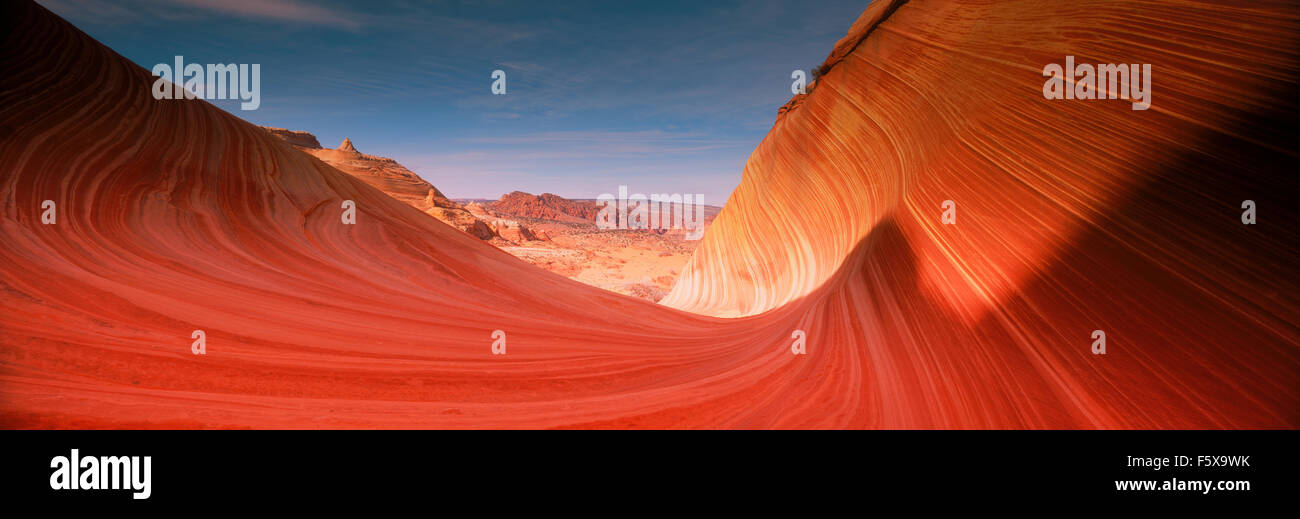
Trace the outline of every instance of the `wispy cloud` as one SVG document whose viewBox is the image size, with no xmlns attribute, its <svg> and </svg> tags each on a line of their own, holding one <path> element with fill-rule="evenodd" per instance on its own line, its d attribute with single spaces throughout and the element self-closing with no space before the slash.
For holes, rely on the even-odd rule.
<svg viewBox="0 0 1300 519">
<path fill-rule="evenodd" d="M 446 152 L 401 154 L 402 162 L 451 196 L 494 198 L 508 191 L 550 192 L 574 198 L 591 198 L 624 185 L 646 192 L 664 192 L 701 193 L 714 203 L 721 204 L 735 184 L 753 143 L 745 139 L 729 139 L 697 132 L 579 130 L 575 131 L 549 131 L 497 136 L 461 137 L 446 143 Z"/>
<path fill-rule="evenodd" d="M 280 21 L 330 26 L 352 30 L 358 29 L 360 25 L 356 17 L 332 9 L 295 0 L 223 0 L 214 2 L 210 0 L 173 0 L 178 4 L 201 9 L 205 9 L 235 16 L 263 20 Z"/>
<path fill-rule="evenodd" d="M 37 0 L 37 2 L 54 13 L 69 20 L 86 21 L 92 21 L 98 24 L 112 25 L 129 23 L 141 19 L 140 13 L 123 5 L 103 0 Z"/>
<path fill-rule="evenodd" d="M 247 113 L 216 103 L 255 123 L 311 131 L 326 143 L 350 137 L 368 153 L 393 157 L 454 196 L 495 196 L 515 189 L 587 197 L 625 185 L 648 192 L 699 192 L 720 203 L 737 183 L 748 156 L 771 126 L 778 107 L 790 98 L 790 71 L 818 64 L 861 11 L 863 0 L 819 0 L 817 9 L 808 9 L 803 0 L 759 0 L 712 2 L 657 0 L 598 1 L 460 0 L 37 0 L 145 68 L 183 54 L 190 63 L 262 63 L 262 108 Z M 492 95 L 495 68 L 508 74 L 508 95 Z"/>
<path fill-rule="evenodd" d="M 203 13 L 224 15 L 253 21 L 283 23 L 330 27 L 352 31 L 361 28 L 363 16 L 299 0 L 139 0 L 118 1 L 102 0 L 37 0 L 45 7 L 65 18 L 90 21 L 101 24 L 116 24 L 157 19 L 163 20 L 193 18 Z"/>
</svg>

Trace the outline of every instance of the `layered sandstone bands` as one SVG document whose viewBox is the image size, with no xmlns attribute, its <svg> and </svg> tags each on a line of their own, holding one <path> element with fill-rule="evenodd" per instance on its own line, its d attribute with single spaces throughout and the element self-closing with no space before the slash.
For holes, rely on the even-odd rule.
<svg viewBox="0 0 1300 519">
<path fill-rule="evenodd" d="M 1294 78 L 1295 17 L 1270 15 L 1286 9 L 1283 2 L 1244 11 L 1174 3 L 1087 2 L 1074 6 L 1027 2 L 981 3 L 874 1 L 825 61 L 826 72 L 809 95 L 797 97 L 747 162 L 743 179 L 668 302 L 678 308 L 724 316 L 757 314 L 787 304 L 824 285 L 882 221 L 892 217 L 916 243 L 922 283 L 937 283 L 952 308 L 979 313 L 997 304 L 1081 233 L 1116 211 L 1132 192 L 1152 181 L 1178 157 L 1198 150 L 1202 142 L 1225 135 L 1242 138 L 1244 117 L 1293 106 L 1276 97 L 1279 86 Z M 1134 113 L 1127 101 L 1049 101 L 1042 98 L 1042 65 L 1061 62 L 1067 54 L 1090 63 L 1156 63 L 1156 113 Z M 1205 39 L 1226 38 L 1233 44 L 1200 49 L 1195 38 L 1160 39 L 1151 35 L 1164 29 Z M 963 226 L 940 227 L 941 203 L 956 201 Z M 1226 19 L 1261 24 L 1260 29 L 1235 33 L 1224 26 Z M 1206 77 L 1220 78 L 1219 88 L 1206 87 Z"/>
<path fill-rule="evenodd" d="M 710 315 L 772 317 L 793 306 L 811 309 L 800 321 L 824 352 L 848 363 L 837 375 L 867 388 L 860 394 L 887 424 L 987 423 L 1012 406 L 1022 423 L 1240 425 L 1297 424 L 1295 376 L 1298 359 L 1297 245 L 1294 168 L 1296 103 L 1298 10 L 1286 2 L 1252 3 L 1249 8 L 1197 2 L 873 2 L 873 3 L 832 52 L 810 94 L 792 100 L 748 162 L 739 185 L 664 304 Z M 1048 101 L 1042 97 L 1043 66 L 1071 55 L 1081 63 L 1153 64 L 1153 109 L 1133 111 L 1128 101 Z M 1241 225 L 1242 200 L 1254 200 L 1279 212 L 1268 227 Z M 1117 347 L 1106 357 L 1090 355 L 1090 332 L 1101 328 Z M 940 224 L 945 200 L 956 202 L 958 225 Z M 1033 393 L 1059 403 L 1022 407 L 1011 403 Z"/>
<path fill-rule="evenodd" d="M 291 144 L 296 148 L 315 157 L 328 164 L 361 180 L 387 194 L 479 239 L 490 240 L 501 236 L 492 225 L 476 217 L 459 204 L 449 199 L 434 186 L 391 158 L 364 154 L 357 150 L 350 138 L 346 138 L 336 149 L 321 148 L 315 136 L 307 132 L 287 130 L 279 128 L 263 127 L 267 131 Z"/>
<path fill-rule="evenodd" d="M 0 61 L 0 122 L 0 427 L 130 427 L 637 427 L 1169 428 L 1300 427 L 1296 229 L 1293 133 L 1269 118 L 1295 115 L 1298 14 L 1293 4 L 1262 2 L 1252 7 L 1160 2 L 912 2 L 902 4 L 855 42 L 763 141 L 669 301 L 701 315 L 606 292 L 536 269 L 203 101 L 154 101 L 149 74 L 28 1 L 0 5 L 6 51 Z M 1156 76 L 1152 110 L 1137 113 L 1122 101 L 1063 102 L 1042 100 L 1040 68 L 1068 54 L 1093 62 L 1151 62 Z M 1260 224 L 1244 227 L 1238 219 L 1243 198 L 1260 203 Z M 1105 329 L 1111 353 L 1093 356 L 1089 333 Z M 491 332 L 509 333 L 509 355 L 490 355 Z M 57 225 L 40 224 L 41 202 L 49 199 L 60 207 Z M 339 224 L 340 201 L 357 201 L 357 225 Z M 938 223 L 943 199 L 957 202 L 958 225 Z M 190 354 L 190 332 L 206 330 L 208 355 Z M 807 355 L 790 355 L 791 332 L 807 332 Z M 436 201 L 427 188 L 409 195 Z"/>
</svg>

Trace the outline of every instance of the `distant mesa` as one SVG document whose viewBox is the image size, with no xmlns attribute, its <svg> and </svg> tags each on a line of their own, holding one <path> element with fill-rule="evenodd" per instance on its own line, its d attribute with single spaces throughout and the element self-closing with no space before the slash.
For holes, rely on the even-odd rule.
<svg viewBox="0 0 1300 519">
<path fill-rule="evenodd" d="M 312 133 L 263 126 L 267 131 L 326 164 L 363 181 L 390 196 L 444 223 L 543 269 L 601 288 L 656 302 L 667 294 L 686 258 L 699 242 L 683 240 L 679 232 L 663 236 L 633 231 L 607 232 L 596 229 L 597 204 L 593 199 L 569 199 L 550 193 L 536 195 L 522 191 L 513 191 L 497 199 L 451 199 L 434 186 L 392 159 L 361 153 L 350 138 L 345 138 L 336 149 L 322 148 Z M 706 227 L 718 213 L 719 207 L 705 206 Z"/>
<path fill-rule="evenodd" d="M 322 147 L 315 136 L 307 132 L 290 130 L 282 128 L 266 127 L 262 127 L 266 130 L 295 146 L 314 149 L 318 149 Z"/>
<path fill-rule="evenodd" d="M 584 202 L 567 199 L 550 193 L 535 195 L 520 191 L 514 191 L 501 197 L 498 201 L 486 204 L 487 209 L 524 218 L 532 218 L 562 221 L 594 223 L 598 212 L 595 202 Z"/>
<path fill-rule="evenodd" d="M 668 293 L 683 262 L 698 243 L 683 240 L 680 232 L 670 232 L 668 237 L 634 231 L 609 232 L 596 229 L 597 204 L 593 199 L 569 199 L 550 193 L 536 195 L 522 191 L 513 191 L 497 199 L 450 199 L 436 187 L 392 159 L 361 153 L 350 138 L 344 138 L 337 148 L 322 148 L 312 133 L 263 126 L 267 131 L 307 154 L 448 225 L 541 268 L 598 287 L 656 302 Z M 717 215 L 720 207 L 705 206 L 706 227 Z"/>
</svg>

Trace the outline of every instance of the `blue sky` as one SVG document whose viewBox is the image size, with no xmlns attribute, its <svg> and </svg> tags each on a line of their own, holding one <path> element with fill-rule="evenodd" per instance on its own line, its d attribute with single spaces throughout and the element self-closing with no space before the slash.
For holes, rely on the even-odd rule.
<svg viewBox="0 0 1300 519">
<path fill-rule="evenodd" d="M 790 98 L 791 70 L 818 66 L 868 3 L 862 0 L 814 0 L 733 2 L 684 1 L 464 1 L 460 2 L 253 0 L 37 0 L 101 42 L 147 69 L 181 54 L 187 63 L 261 63 L 261 105 L 257 111 L 240 111 L 236 101 L 212 101 L 251 123 L 313 132 L 329 148 L 349 137 L 362 152 L 395 158 L 452 197 L 491 198 L 516 190 L 590 199 L 628 184 L 630 192 L 703 193 L 708 204 L 721 205 L 739 181 L 746 158 L 771 127 L 778 107 Z M 492 70 L 506 71 L 508 95 L 491 95 Z"/>
</svg>

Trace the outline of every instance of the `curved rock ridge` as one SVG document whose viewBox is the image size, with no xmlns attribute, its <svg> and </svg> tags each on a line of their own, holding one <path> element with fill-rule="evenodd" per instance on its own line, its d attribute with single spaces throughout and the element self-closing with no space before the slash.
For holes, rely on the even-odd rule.
<svg viewBox="0 0 1300 519">
<path fill-rule="evenodd" d="M 1295 117 L 1297 8 L 1278 2 L 1253 7 L 1155 2 L 911 2 L 898 6 L 819 79 L 816 89 L 780 119 L 746 166 L 743 179 L 673 294 L 677 306 L 738 319 L 700 315 L 604 291 L 532 267 L 411 207 L 202 100 L 153 100 L 151 75 L 30 1 L 0 3 L 0 93 L 0 215 L 0 428 L 1279 428 L 1300 427 L 1296 261 L 1295 132 L 1277 121 Z M 1155 65 L 1153 108 L 1138 113 L 1119 101 L 1046 101 L 1041 96 L 1041 68 L 1067 55 Z M 1258 224 L 1240 224 L 1242 199 L 1259 202 Z M 1090 334 L 1101 328 L 1110 340 L 1107 355 L 1092 355 Z M 957 201 L 957 225 L 939 225 L 940 203 Z M 505 356 L 490 352 L 497 329 L 508 335 Z M 356 203 L 356 224 L 340 222 L 346 199 Z M 191 353 L 195 330 L 204 331 L 206 355 Z M 42 224 L 47 199 L 58 209 L 55 222 Z M 790 354 L 801 331 L 807 354 Z"/>
<path fill-rule="evenodd" d="M 0 88 L 8 102 L 0 106 L 0 237 L 0 427 L 548 427 L 627 419 L 674 402 L 700 401 L 712 390 L 684 400 L 667 396 L 718 383 L 710 379 L 753 356 L 735 345 L 705 348 L 726 362 L 694 368 L 690 377 L 673 376 L 695 333 L 720 334 L 709 320 L 584 285 L 536 268 L 418 211 L 202 100 L 152 100 L 152 76 L 32 2 L 6 2 L 0 9 L 5 51 L 0 57 Z M 492 333 L 499 329 L 509 333 L 508 357 L 491 355 Z M 191 353 L 194 331 L 206 333 L 206 356 Z M 56 223 L 41 224 L 43 201 L 56 203 Z M 356 224 L 341 224 L 344 200 L 355 202 Z"/>
<path fill-rule="evenodd" d="M 1283 96 L 1295 85 L 1296 6 L 1272 1 L 1247 10 L 1174 2 L 1082 2 L 1069 6 L 1029 2 L 950 2 L 893 0 L 873 2 L 830 54 L 811 93 L 793 98 L 746 164 L 743 179 L 664 304 L 700 313 L 722 316 L 756 315 L 799 299 L 824 285 L 885 218 L 892 217 L 906 230 L 919 264 L 921 286 L 943 299 L 953 311 L 978 316 L 998 307 L 1085 233 L 1102 227 L 1163 234 L 1196 232 L 1186 227 L 1154 228 L 1155 221 L 1126 222 L 1125 203 L 1164 174 L 1184 176 L 1190 190 L 1205 190 L 1217 179 L 1199 169 L 1185 172 L 1181 159 L 1210 153 L 1208 145 L 1234 137 L 1272 153 L 1291 148 L 1278 139 L 1247 135 L 1249 120 L 1288 112 L 1295 105 Z M 1079 63 L 1142 63 L 1154 65 L 1154 108 L 1138 112 L 1125 100 L 1048 100 L 1043 97 L 1044 65 L 1063 62 L 1068 54 Z M 1249 188 L 1280 180 L 1257 174 L 1261 180 L 1232 186 L 1232 193 L 1220 192 L 1187 212 L 1231 211 L 1256 193 Z M 1265 173 L 1279 170 L 1284 155 L 1251 157 Z M 948 227 L 939 222 L 945 201 L 953 201 L 960 224 Z M 1217 230 L 1229 248 L 1247 227 Z M 1230 168 L 1243 167 L 1222 155 L 1214 158 Z M 1259 23 L 1259 29 L 1245 30 L 1231 23 Z M 1144 248 L 1143 242 L 1123 242 L 1117 245 Z"/>
<path fill-rule="evenodd" d="M 393 159 L 360 153 L 347 137 L 337 149 L 321 149 L 315 136 L 309 132 L 287 130 L 279 128 L 262 127 L 302 151 L 313 156 L 330 165 L 361 180 L 387 194 L 479 239 L 488 240 L 500 237 L 492 226 L 468 212 L 463 206 L 449 199 L 434 186 Z"/>
<path fill-rule="evenodd" d="M 1198 2 L 941 2 L 874 2 L 835 49 L 810 93 L 792 100 L 746 163 L 742 180 L 663 304 L 720 317 L 767 315 L 798 305 L 815 309 L 803 321 L 820 330 L 821 346 L 862 362 L 867 398 L 879 399 L 881 417 L 908 415 L 904 423 L 988 423 L 993 398 L 1015 400 L 1012 386 L 990 392 L 985 384 L 1017 384 L 1036 378 L 1041 389 L 1069 401 L 1052 410 L 1020 408 L 1027 423 L 1042 419 L 1094 424 L 1181 423 L 1202 411 L 1209 426 L 1243 426 L 1230 401 L 1247 401 L 1263 414 L 1252 424 L 1297 425 L 1300 310 L 1295 195 L 1299 7 L 1278 1 L 1252 3 L 1249 8 Z M 1151 64 L 1154 83 L 1150 110 L 1134 110 L 1128 100 L 1046 100 L 1043 67 L 1063 63 L 1068 55 L 1080 63 Z M 1269 221 L 1244 226 L 1241 219 L 1247 199 L 1274 212 Z M 1089 348 L 1098 329 L 1111 340 L 1108 355 L 1092 355 Z M 956 225 L 942 224 L 946 200 L 955 206 Z"/>
</svg>

